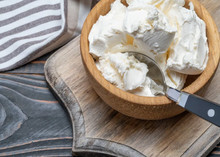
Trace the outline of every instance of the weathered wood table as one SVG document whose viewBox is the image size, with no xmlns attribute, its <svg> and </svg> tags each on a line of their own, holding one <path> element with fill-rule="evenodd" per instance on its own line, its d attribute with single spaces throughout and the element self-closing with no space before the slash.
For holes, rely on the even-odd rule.
<svg viewBox="0 0 220 157">
<path fill-rule="evenodd" d="M 0 156 L 72 156 L 72 144 L 73 140 L 72 133 L 72 125 L 68 113 L 61 103 L 58 102 L 49 89 L 45 80 L 43 67 L 46 60 L 50 54 L 49 54 L 18 69 L 5 73 L 0 73 Z M 215 157 L 220 156 L 220 143 L 212 152 L 208 157 Z"/>
<path fill-rule="evenodd" d="M 48 55 L 18 69 L 5 73 L 0 73 L 0 156 L 71 156 L 72 140 L 72 127 L 67 113 L 61 104 L 60 105 L 48 88 L 44 75 L 44 69 L 43 69 L 45 61 L 49 55 Z"/>
<path fill-rule="evenodd" d="M 72 150 L 73 136 L 72 123 L 65 108 L 54 96 L 50 90 L 45 80 L 44 71 L 44 66 L 45 60 L 51 55 L 49 54 L 34 61 L 22 67 L 6 73 L 0 73 L 0 156 L 68 156 L 72 156 Z M 219 0 L 199 0 L 210 12 L 215 20 L 220 31 L 220 23 L 219 19 L 220 11 L 220 4 Z M 211 157 L 215 157 L 220 156 L 220 144 L 208 155 Z"/>
</svg>

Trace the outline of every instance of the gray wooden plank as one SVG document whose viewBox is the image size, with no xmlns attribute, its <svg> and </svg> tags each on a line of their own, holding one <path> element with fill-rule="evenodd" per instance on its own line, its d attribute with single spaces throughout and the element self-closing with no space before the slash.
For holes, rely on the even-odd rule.
<svg viewBox="0 0 220 157">
<path fill-rule="evenodd" d="M 71 156 L 72 138 L 72 129 L 71 122 L 65 108 L 58 102 L 49 90 L 43 75 L 18 74 L 6 74 L 2 73 L 4 74 L 0 74 L 0 156 L 62 156 Z"/>
</svg>

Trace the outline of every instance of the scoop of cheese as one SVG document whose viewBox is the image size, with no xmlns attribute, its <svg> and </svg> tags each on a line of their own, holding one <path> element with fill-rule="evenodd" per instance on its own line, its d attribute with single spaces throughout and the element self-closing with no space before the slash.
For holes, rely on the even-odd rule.
<svg viewBox="0 0 220 157">
<path fill-rule="evenodd" d="M 145 52 L 162 53 L 166 53 L 175 35 L 176 29 L 174 28 L 169 24 L 167 19 L 165 15 L 153 5 L 149 5 L 145 2 L 139 1 L 134 1 L 134 2 L 130 4 L 127 8 L 124 21 L 124 29 L 126 32 L 137 40 L 136 43 L 137 46 L 141 45 L 142 49 L 145 49 Z"/>
<path fill-rule="evenodd" d="M 146 64 L 142 63 L 132 56 L 129 56 L 128 53 L 122 53 L 118 52 L 120 53 L 108 53 L 104 55 L 105 56 L 99 58 L 99 62 L 97 64 L 98 69 L 101 71 L 106 80 L 107 80 L 113 84 L 122 89 L 130 92 L 136 94 L 144 96 L 149 95 L 147 96 L 152 96 L 156 93 L 161 93 L 163 92 L 163 88 L 162 86 L 158 86 L 151 78 L 147 77 L 147 75 L 148 69 Z"/>
<path fill-rule="evenodd" d="M 173 17 L 172 19 L 174 24 L 178 28 L 178 32 L 175 38 L 174 37 L 174 42 L 170 49 L 169 57 L 167 61 L 167 65 L 170 70 L 185 74 L 190 74 L 192 75 L 199 74 L 204 71 L 206 67 L 208 59 L 208 55 L 209 51 L 207 43 L 206 30 L 206 26 L 204 22 L 197 16 L 194 10 L 190 10 L 183 7 L 174 6 L 168 13 L 168 16 Z M 191 4 L 191 8 L 193 8 L 192 2 Z"/>
<path fill-rule="evenodd" d="M 103 56 L 106 52 L 111 51 L 112 48 L 116 46 L 117 47 L 122 47 L 122 43 L 126 43 L 126 34 L 124 33 L 123 24 L 123 20 L 125 15 L 126 9 L 126 8 L 121 2 L 117 0 L 111 5 L 111 9 L 108 14 L 104 16 L 100 16 L 98 20 L 93 26 L 90 32 L 89 37 L 89 43 L 90 53 L 97 57 Z"/>
</svg>

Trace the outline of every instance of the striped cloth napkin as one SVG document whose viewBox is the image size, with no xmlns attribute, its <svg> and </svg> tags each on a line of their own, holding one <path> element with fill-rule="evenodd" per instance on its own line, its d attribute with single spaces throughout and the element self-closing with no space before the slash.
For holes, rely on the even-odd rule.
<svg viewBox="0 0 220 157">
<path fill-rule="evenodd" d="M 91 8 L 98 0 L 33 0 L 2 0 L 0 3 L 0 71 L 4 71 L 13 69 L 31 61 L 63 45 L 75 36 L 79 35 L 84 21 L 88 14 Z"/>
</svg>

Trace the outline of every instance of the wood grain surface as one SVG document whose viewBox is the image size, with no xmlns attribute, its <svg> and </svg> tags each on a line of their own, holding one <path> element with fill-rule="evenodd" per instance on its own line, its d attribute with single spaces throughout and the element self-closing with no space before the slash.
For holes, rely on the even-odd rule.
<svg viewBox="0 0 220 157">
<path fill-rule="evenodd" d="M 45 117 L 45 112 L 39 113 L 39 116 L 30 116 L 24 112 L 31 113 L 31 114 L 37 111 L 31 101 L 23 101 L 22 95 L 12 96 L 10 98 L 6 95 L 4 96 L 9 99 L 4 103 L 10 105 L 9 108 L 3 107 L 2 103 L 3 101 L 2 96 L 0 99 L 0 135 L 3 140 L 0 140 L 0 156 L 23 156 L 21 157 L 30 156 L 72 156 L 72 127 L 71 123 L 68 119 L 68 115 L 62 107 L 62 104 L 58 103 L 54 103 L 53 105 L 55 109 L 55 114 L 48 114 L 47 113 Z M 12 70 L 10 74 L 6 73 L 0 73 L 0 80 L 3 79 L 10 82 L 13 81 L 18 82 L 22 82 L 23 84 L 34 85 L 36 88 L 32 88 L 37 90 L 37 86 L 38 87 L 43 87 L 48 88 L 45 81 L 44 75 L 42 74 L 44 63 L 49 55 L 47 55 L 35 61 L 43 61 L 40 66 L 35 66 L 34 69 L 28 64 L 18 69 Z M 19 116 L 25 118 L 22 122 L 20 121 L 20 127 L 18 128 L 13 127 L 11 121 L 15 124 L 13 121 L 18 122 L 15 117 L 19 111 L 27 116 Z M 212 152 L 208 157 L 216 157 L 220 156 L 220 143 Z M 46 102 L 41 102 L 34 105 L 40 105 L 42 109 L 46 108 L 49 104 L 45 101 Z M 0 89 L 1 97 L 3 93 L 2 86 L 6 87 L 7 85 L 0 82 L 1 91 Z M 5 133 L 5 129 L 9 124 L 12 129 L 7 133 Z M 58 101 L 50 94 L 45 95 L 54 99 L 51 101 Z M 15 114 L 15 115 L 9 117 L 11 108 Z M 82 155 L 91 157 L 91 151 Z M 19 105 L 14 99 L 21 99 Z M 63 123 L 65 124 L 54 126 L 55 121 L 59 124 Z M 37 73 L 33 74 L 37 68 L 40 74 Z M 7 120 L 7 124 L 5 118 L 14 119 L 12 120 Z M 10 102 L 13 102 L 14 106 L 12 108 Z M 66 128 L 65 132 L 61 131 L 64 129 L 62 127 Z M 106 156 L 102 154 L 98 156 Z M 48 100 L 48 99 L 43 98 L 43 100 Z M 42 99 L 41 96 L 37 98 Z M 27 123 L 30 119 L 32 121 Z M 9 136 L 10 131 L 12 135 Z M 16 109 L 18 112 L 14 112 Z M 55 118 L 58 116 L 60 118 Z M 15 88 L 19 88 L 18 86 Z M 16 108 L 15 110 L 12 109 Z"/>
<path fill-rule="evenodd" d="M 92 9 L 84 23 L 81 35 L 80 47 L 83 64 L 88 75 L 89 80 L 91 84 L 96 92 L 102 99 L 107 104 L 117 111 L 124 114 L 135 118 L 149 120 L 158 120 L 172 117 L 181 113 L 185 110 L 177 105 L 172 101 L 165 96 L 151 97 L 145 97 L 132 94 L 124 91 L 118 88 L 112 84 L 103 77 L 101 73 L 96 66 L 95 62 L 93 58 L 89 52 L 89 44 L 88 37 L 91 29 L 94 23 L 96 22 L 100 15 L 105 15 L 109 11 L 110 7 L 114 0 L 102 0 Z M 205 21 L 209 48 L 209 58 L 206 69 L 199 75 L 192 77 L 188 76 L 183 91 L 193 94 L 201 90 L 209 80 L 212 76 L 217 68 L 219 60 L 220 50 L 220 40 L 217 27 L 215 23 L 210 15 L 206 9 L 196 0 L 185 0 L 186 4 L 185 6 L 188 7 L 189 2 L 193 2 L 195 10 L 198 16 Z"/>
<path fill-rule="evenodd" d="M 112 109 L 102 101 L 92 88 L 82 64 L 79 45 L 79 37 L 78 37 L 59 50 L 47 60 L 45 67 L 45 75 L 49 84 L 61 99 L 67 108 L 71 117 L 75 131 L 74 132 L 73 153 L 80 155 L 83 152 L 95 152 L 118 156 L 134 157 L 143 156 L 202 156 L 206 155 L 216 146 L 220 139 L 220 129 L 192 114 L 186 112 L 176 117 L 169 119 L 158 121 L 146 121 L 134 119 L 123 115 Z M 211 98 L 213 101 L 220 102 L 220 96 L 216 93 L 220 93 L 220 89 L 216 87 L 213 91 L 213 86 L 218 85 L 218 80 L 220 77 L 220 68 L 218 70 L 209 86 L 203 91 L 206 98 Z M 211 96 L 208 94 L 212 91 L 217 94 Z"/>
<path fill-rule="evenodd" d="M 48 88 L 44 75 L 42 74 L 45 61 L 49 56 L 49 54 L 37 60 L 18 69 L 5 73 L 0 73 L 0 156 L 65 156 L 71 156 L 72 140 L 72 126 L 67 113 L 63 107 L 59 103 L 52 94 Z"/>
</svg>

